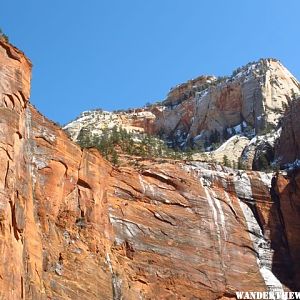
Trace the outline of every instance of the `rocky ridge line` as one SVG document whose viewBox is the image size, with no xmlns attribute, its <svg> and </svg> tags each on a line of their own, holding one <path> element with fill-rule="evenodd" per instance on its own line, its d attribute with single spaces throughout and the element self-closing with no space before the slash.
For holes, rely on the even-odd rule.
<svg viewBox="0 0 300 300">
<path fill-rule="evenodd" d="M 261 159 L 266 160 L 268 165 L 277 160 L 274 153 L 275 144 L 280 134 L 281 122 L 286 110 L 299 93 L 299 84 L 295 77 L 276 59 L 262 59 L 236 70 L 231 77 L 218 78 L 211 76 L 203 76 L 174 87 L 163 102 L 144 108 L 113 113 L 98 110 L 85 112 L 76 120 L 68 124 L 63 128 L 70 134 L 72 139 L 76 140 L 81 130 L 86 130 L 95 135 L 101 135 L 102 129 L 118 126 L 138 135 L 145 132 L 159 137 L 170 145 L 183 148 L 192 147 L 196 153 L 192 158 L 197 159 L 222 163 L 225 155 L 236 166 L 240 159 L 246 168 L 260 170 L 262 166 Z M 217 151 L 212 153 L 218 146 L 222 146 Z M 223 143 L 232 137 L 231 142 Z"/>
<path fill-rule="evenodd" d="M 297 218 L 290 220 L 289 216 L 297 213 L 297 174 L 280 174 L 271 181 L 271 176 L 261 172 L 237 171 L 214 164 L 194 162 L 177 162 L 157 163 L 147 159 L 136 170 L 131 167 L 114 168 L 94 149 L 82 149 L 68 138 L 62 130 L 35 110 L 29 103 L 31 65 L 19 51 L 17 60 L 8 54 L 15 49 L 8 44 L 0 45 L 0 110 L 1 114 L 0 153 L 2 160 L 0 175 L 0 299 L 164 299 L 168 298 L 235 299 L 235 291 L 278 289 L 288 290 L 297 288 L 299 272 L 298 259 L 299 247 Z"/>
</svg>

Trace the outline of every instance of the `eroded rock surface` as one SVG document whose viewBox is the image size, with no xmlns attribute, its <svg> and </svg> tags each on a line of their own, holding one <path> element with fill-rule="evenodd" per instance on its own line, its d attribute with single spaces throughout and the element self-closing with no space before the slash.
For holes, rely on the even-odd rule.
<svg viewBox="0 0 300 300">
<path fill-rule="evenodd" d="M 247 127 L 255 133 L 259 133 L 267 127 L 276 125 L 286 108 L 293 95 L 299 93 L 299 83 L 292 75 L 279 61 L 272 59 L 265 59 L 257 62 L 248 64 L 231 77 L 223 80 L 195 94 L 195 96 L 185 101 L 181 101 L 177 106 L 167 105 L 162 115 L 158 116 L 155 123 L 159 130 L 163 130 L 168 135 L 172 135 L 181 142 L 188 141 L 196 137 L 198 141 L 210 137 L 213 132 L 217 131 L 220 135 L 220 139 L 226 139 L 226 135 L 235 128 L 235 131 L 246 130 Z M 175 93 L 173 89 L 169 96 L 170 98 Z M 176 88 L 180 91 L 180 86 Z M 165 103 L 168 104 L 168 98 Z"/>
<path fill-rule="evenodd" d="M 277 164 L 281 164 L 299 155 L 297 115 L 298 111 L 296 97 L 300 94 L 299 81 L 276 59 L 262 59 L 257 62 L 250 63 L 243 67 L 238 69 L 229 77 L 202 76 L 177 86 L 171 90 L 164 101 L 143 108 L 118 112 L 104 112 L 100 109 L 82 113 L 77 119 L 67 124 L 64 128 L 75 142 L 84 136 L 92 140 L 103 134 L 103 128 L 111 129 L 116 126 L 134 134 L 135 141 L 143 140 L 143 133 L 154 135 L 172 148 L 191 149 L 197 153 L 192 157 L 203 160 L 223 163 L 224 155 L 231 165 L 237 165 L 239 161 L 244 168 L 256 170 L 266 170 Z M 284 128 L 280 144 L 278 140 L 282 124 Z M 285 156 L 285 140 L 290 144 L 287 154 Z"/>
<path fill-rule="evenodd" d="M 273 180 L 275 202 L 279 212 L 280 222 L 284 231 L 281 237 L 284 243 L 288 246 L 289 252 L 284 254 L 278 249 L 275 253 L 278 258 L 282 261 L 286 261 L 290 268 L 291 272 L 283 274 L 283 278 L 286 277 L 286 280 L 290 280 L 293 284 L 294 290 L 300 290 L 300 265 L 299 267 L 300 259 L 300 240 L 299 231 L 300 221 L 299 217 L 300 211 L 300 174 L 299 170 L 294 170 L 286 174 L 278 174 Z M 278 232 L 274 230 L 272 231 L 273 237 L 277 236 L 279 238 Z M 283 269 L 277 268 L 276 272 L 282 272 Z"/>
<path fill-rule="evenodd" d="M 146 161 L 138 168 L 127 167 L 113 168 L 95 149 L 83 150 L 69 139 L 63 131 L 36 111 L 28 102 L 30 87 L 30 63 L 20 51 L 1 41 L 0 46 L 0 110 L 1 114 L 0 149 L 1 160 L 0 181 L 0 299 L 214 299 L 227 299 L 235 297 L 235 291 L 289 290 L 294 279 L 292 274 L 287 281 L 279 271 L 287 275 L 291 270 L 279 255 L 276 261 L 275 254 L 280 250 L 282 254 L 290 253 L 294 272 L 298 273 L 297 256 L 297 241 L 289 243 L 289 249 L 278 235 L 270 234 L 272 228 L 285 235 L 285 228 L 290 228 L 287 235 L 288 242 L 299 229 L 286 218 L 284 228 L 279 215 L 281 210 L 272 211 L 276 201 L 270 194 L 271 176 L 258 172 L 241 172 L 211 164 L 175 162 L 162 164 Z M 280 201 L 286 197 L 279 184 L 277 190 Z M 277 261 L 277 273 L 272 269 Z"/>
<path fill-rule="evenodd" d="M 125 111 L 121 113 L 112 113 L 95 111 L 85 112 L 76 120 L 68 124 L 65 128 L 75 141 L 81 128 L 87 128 L 97 134 L 102 125 L 111 126 L 115 125 L 126 129 L 157 134 L 164 139 L 181 146 L 203 143 L 216 143 L 226 140 L 235 134 L 244 133 L 249 136 L 262 133 L 276 127 L 289 104 L 294 100 L 294 96 L 300 92 L 298 80 L 276 59 L 262 59 L 257 62 L 251 63 L 241 68 L 230 77 L 224 78 L 217 78 L 213 76 L 203 76 L 179 85 L 172 89 L 165 100 L 159 104 L 155 104 L 147 108 L 139 109 L 135 111 Z"/>
<path fill-rule="evenodd" d="M 283 165 L 285 164 L 292 163 L 298 159 L 300 159 L 300 125 L 299 121 L 300 111 L 300 98 L 294 100 L 290 106 L 287 110 L 283 118 L 282 123 L 282 131 L 280 137 L 277 144 L 275 148 L 275 155 L 277 160 L 279 164 Z"/>
</svg>

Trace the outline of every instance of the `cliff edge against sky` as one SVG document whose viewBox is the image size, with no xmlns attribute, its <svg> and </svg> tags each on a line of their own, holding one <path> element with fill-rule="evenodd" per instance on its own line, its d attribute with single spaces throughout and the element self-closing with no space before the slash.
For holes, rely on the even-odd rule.
<svg viewBox="0 0 300 300">
<path fill-rule="evenodd" d="M 285 291 L 299 289 L 299 255 L 300 251 L 299 228 L 299 171 L 295 168 L 276 174 L 252 171 L 235 170 L 215 164 L 196 161 L 169 161 L 162 163 L 144 159 L 137 169 L 129 166 L 114 167 L 102 157 L 96 149 L 82 149 L 68 137 L 64 131 L 39 113 L 29 104 L 31 64 L 23 53 L 4 41 L 0 41 L 0 111 L 1 115 L 0 144 L 1 165 L 0 176 L 0 299 L 212 299 L 234 299 L 236 291 Z M 241 119 L 227 125 L 233 127 Z M 193 132 L 195 120 L 188 132 Z M 273 115 L 265 119 L 274 121 Z M 180 116 L 176 122 L 184 123 Z M 184 106 L 187 101 L 175 105 Z M 293 122 L 287 122 L 287 126 L 293 126 Z M 201 133 L 198 128 L 193 135 Z M 287 84 L 294 84 L 292 78 Z"/>
</svg>

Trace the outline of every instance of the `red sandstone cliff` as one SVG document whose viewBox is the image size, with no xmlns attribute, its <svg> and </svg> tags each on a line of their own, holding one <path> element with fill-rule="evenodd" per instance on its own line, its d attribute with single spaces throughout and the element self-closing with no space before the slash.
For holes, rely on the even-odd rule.
<svg viewBox="0 0 300 300">
<path fill-rule="evenodd" d="M 21 52 L 4 42 L 0 42 L 0 111 L 1 115 L 0 146 L 1 161 L 0 180 L 0 299 L 219 299 L 234 298 L 235 291 L 257 291 L 289 289 L 295 279 L 288 266 L 291 262 L 297 271 L 297 240 L 288 245 L 275 233 L 282 233 L 290 241 L 289 232 L 298 231 L 295 225 L 289 223 L 287 210 L 284 228 L 280 221 L 281 213 L 269 191 L 271 177 L 263 173 L 235 171 L 215 165 L 194 162 L 160 163 L 146 161 L 137 170 L 130 167 L 114 168 L 95 150 L 83 150 L 69 139 L 63 131 L 32 108 L 28 102 L 29 97 L 31 64 Z M 286 197 L 279 184 L 276 190 L 280 200 Z M 283 261 L 284 254 L 292 256 L 290 260 Z"/>
</svg>

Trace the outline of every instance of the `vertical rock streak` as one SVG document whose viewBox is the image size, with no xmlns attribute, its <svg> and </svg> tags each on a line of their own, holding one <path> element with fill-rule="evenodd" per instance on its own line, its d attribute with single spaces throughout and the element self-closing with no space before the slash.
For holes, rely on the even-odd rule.
<svg viewBox="0 0 300 300">
<path fill-rule="evenodd" d="M 122 298 L 122 294 L 121 290 L 122 286 L 122 280 L 118 278 L 118 275 L 114 272 L 111 260 L 110 255 L 107 251 L 106 253 L 105 258 L 107 264 L 108 264 L 111 275 L 112 286 L 113 296 L 113 300 L 121 300 Z"/>
<path fill-rule="evenodd" d="M 259 224 L 269 225 L 262 222 L 272 203 L 261 201 L 260 196 L 268 199 L 267 189 L 270 185 L 270 176 L 259 173 L 247 174 L 213 164 L 197 163 L 189 164 L 144 162 L 149 166 L 148 174 L 130 167 L 113 169 L 94 148 L 83 150 L 69 140 L 61 130 L 43 117 L 27 103 L 29 96 L 30 66 L 23 62 L 25 56 L 6 44 L 21 60 L 12 59 L 0 46 L 0 83 L 1 111 L 0 133 L 3 162 L 0 199 L 0 244 L 2 261 L 0 268 L 0 299 L 78 299 L 82 300 L 99 299 L 210 299 L 226 299 L 233 297 L 236 290 L 258 290 L 283 291 L 282 285 L 272 272 L 273 251 Z M 188 113 L 193 112 L 195 128 L 186 123 L 191 137 L 203 129 L 195 125 L 211 121 L 209 113 L 197 118 L 202 106 L 214 113 L 213 94 L 204 92 L 199 105 L 187 106 L 188 102 L 183 102 L 182 108 Z M 245 116 L 254 111 L 256 117 L 262 113 L 259 103 L 265 96 L 257 95 L 257 99 L 251 96 L 257 86 L 255 82 L 250 82 L 247 89 L 252 100 L 246 101 Z M 232 99 L 239 99 L 240 90 L 230 83 L 234 89 L 224 96 L 232 107 Z M 273 93 L 274 87 L 267 87 L 269 103 L 278 94 L 278 101 L 285 91 Z M 165 123 L 170 122 L 170 116 L 162 114 Z M 24 69 L 24 77 L 20 78 L 19 69 Z M 239 120 L 240 106 L 235 102 L 237 110 Z M 256 193 L 257 187 L 263 187 L 264 191 Z M 285 219 L 286 226 L 291 221 L 288 215 Z M 260 205 L 262 215 L 256 216 Z M 189 115 L 185 115 L 184 122 L 189 121 Z M 225 106 L 220 111 L 228 111 Z M 231 120 L 231 125 L 239 121 Z M 211 91 L 219 93 L 218 88 Z M 282 184 L 287 184 L 283 177 Z M 289 201 L 290 194 L 285 195 Z"/>
<path fill-rule="evenodd" d="M 210 192 L 206 186 L 202 187 L 204 188 L 206 196 L 206 198 L 210 208 L 211 208 L 212 216 L 217 234 L 217 238 L 220 248 L 220 252 L 221 250 L 221 232 L 219 224 L 218 215 L 216 208 L 214 203 L 215 203 L 214 199 L 215 198 L 211 197 Z"/>
<path fill-rule="evenodd" d="M 272 266 L 273 252 L 270 241 L 266 240 L 260 227 L 258 222 L 255 217 L 251 209 L 242 199 L 248 200 L 252 199 L 251 187 L 251 183 L 249 178 L 247 174 L 243 172 L 242 176 L 242 180 L 239 179 L 235 181 L 236 192 L 239 197 L 239 203 L 241 208 L 249 231 L 249 235 L 253 243 L 253 246 L 257 254 L 257 262 L 261 274 L 269 291 L 272 292 L 284 292 L 282 285 L 280 282 L 272 272 Z M 263 176 L 263 179 L 266 180 L 267 176 Z M 244 191 L 242 193 L 241 189 Z"/>
<path fill-rule="evenodd" d="M 215 193 L 212 189 L 213 199 L 213 203 L 214 202 L 216 206 L 218 211 L 218 215 L 220 218 L 220 219 L 222 230 L 224 236 L 225 242 L 227 239 L 227 232 L 226 227 L 225 216 L 223 211 L 222 206 L 219 199 L 218 200 Z"/>
<path fill-rule="evenodd" d="M 251 241 L 257 254 L 256 261 L 263 279 L 269 291 L 274 292 L 282 292 L 284 291 L 281 283 L 272 272 L 272 266 L 273 252 L 270 242 L 264 236 L 257 219 L 256 219 L 249 205 L 250 204 L 255 205 L 255 199 L 253 199 L 251 182 L 246 172 L 238 172 L 234 177 L 234 184 L 238 202 L 240 206 L 244 216 Z M 227 240 L 227 235 L 225 215 L 220 202 L 217 198 L 216 192 L 215 192 L 211 183 L 217 180 L 211 171 L 210 180 L 204 175 L 200 165 L 198 166 L 186 166 L 183 168 L 187 171 L 193 171 L 200 181 L 204 189 L 207 201 L 210 208 L 220 250 L 221 260 L 223 261 L 222 257 L 223 249 L 222 240 Z M 257 175 L 259 179 L 265 187 L 270 187 L 271 176 L 258 172 Z M 232 202 L 226 190 L 225 181 L 221 181 L 224 191 L 224 198 L 230 206 L 236 216 L 236 214 Z M 248 206 L 245 201 L 249 203 Z M 221 238 L 223 234 L 224 239 Z"/>
<path fill-rule="evenodd" d="M 211 183 L 210 181 L 202 177 L 201 172 L 199 169 L 188 166 L 183 169 L 189 170 L 193 169 L 196 173 L 200 183 L 205 192 L 206 199 L 211 211 L 211 214 L 215 229 L 217 239 L 218 247 L 219 247 L 218 252 L 220 256 L 220 263 L 223 274 L 225 281 L 225 265 L 223 257 L 224 247 L 226 247 L 226 243 L 227 237 L 227 233 L 224 213 L 220 203 L 220 200 L 216 198 L 216 194 L 215 194 L 214 190 L 209 187 Z M 225 238 L 222 238 L 222 234 L 223 236 Z"/>
</svg>

